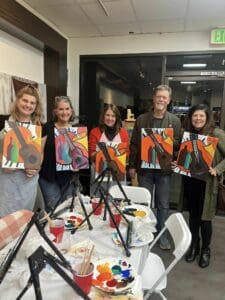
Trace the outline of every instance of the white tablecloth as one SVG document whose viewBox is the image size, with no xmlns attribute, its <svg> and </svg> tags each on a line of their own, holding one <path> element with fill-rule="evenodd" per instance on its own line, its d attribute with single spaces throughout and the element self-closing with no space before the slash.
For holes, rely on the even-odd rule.
<svg viewBox="0 0 225 300">
<path fill-rule="evenodd" d="M 140 275 L 148 254 L 148 246 L 139 247 L 130 249 L 131 253 L 131 257 L 126 257 L 123 247 L 116 245 L 112 240 L 112 234 L 115 229 L 111 228 L 108 221 L 103 221 L 101 216 L 91 216 L 91 222 L 94 228 L 91 231 L 86 228 L 77 230 L 75 234 L 71 236 L 67 231 L 66 235 L 69 240 L 71 245 L 75 245 L 89 240 L 95 244 L 95 252 L 99 258 L 110 257 L 126 258 L 136 270 L 138 275 Z M 10 269 L 0 287 L 0 299 L 9 300 L 14 300 L 25 284 L 29 274 L 27 258 L 40 244 L 49 251 L 48 247 L 42 239 L 34 226 L 29 233 Z M 66 283 L 55 273 L 51 270 L 46 270 L 41 272 L 40 277 L 41 287 L 43 299 L 54 300 L 62 299 L 65 300 L 80 299 Z M 130 297 L 126 299 L 142 299 L 140 291 L 141 290 L 140 277 L 137 275 L 137 281 L 133 292 L 139 295 L 135 298 Z M 24 300 L 28 300 L 35 299 L 34 290 L 32 286 L 23 297 Z M 1 255 L 5 254 L 12 245 L 12 243 L 0 251 L 0 261 L 1 259 Z M 95 299 L 93 295 L 90 294 L 91 299 Z M 46 230 L 48 232 L 47 227 Z"/>
</svg>

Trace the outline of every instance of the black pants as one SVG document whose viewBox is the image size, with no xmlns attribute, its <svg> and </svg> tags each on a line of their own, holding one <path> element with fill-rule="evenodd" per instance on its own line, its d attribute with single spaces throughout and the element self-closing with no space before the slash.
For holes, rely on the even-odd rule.
<svg viewBox="0 0 225 300">
<path fill-rule="evenodd" d="M 193 178 L 188 177 L 184 177 L 184 191 L 187 198 L 188 203 L 189 217 L 189 222 L 190 230 L 192 234 L 192 243 L 198 243 L 200 236 L 200 230 L 201 228 L 202 248 L 208 248 L 210 244 L 212 235 L 212 221 L 205 221 L 201 220 L 203 209 L 205 193 L 205 189 L 206 183 L 203 181 Z"/>
</svg>

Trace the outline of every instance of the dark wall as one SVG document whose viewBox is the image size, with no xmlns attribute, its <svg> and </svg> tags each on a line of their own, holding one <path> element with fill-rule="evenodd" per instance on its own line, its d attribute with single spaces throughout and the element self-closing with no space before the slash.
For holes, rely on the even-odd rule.
<svg viewBox="0 0 225 300">
<path fill-rule="evenodd" d="M 44 79 L 47 89 L 47 110 L 48 120 L 51 116 L 53 100 L 56 95 L 66 95 L 67 87 L 67 40 L 38 18 L 28 11 L 14 0 L 8 0 L 0 2 L 0 29 L 31 45 L 36 48 L 43 51 L 44 55 Z"/>
</svg>

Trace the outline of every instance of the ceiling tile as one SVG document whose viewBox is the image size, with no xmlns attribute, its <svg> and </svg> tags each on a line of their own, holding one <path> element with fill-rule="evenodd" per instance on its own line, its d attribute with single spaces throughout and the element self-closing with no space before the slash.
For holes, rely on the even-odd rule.
<svg viewBox="0 0 225 300">
<path fill-rule="evenodd" d="M 79 6 L 74 4 L 75 5 L 67 5 L 45 6 L 41 6 L 35 9 L 41 14 L 55 24 L 59 26 L 63 25 L 78 24 L 90 24 L 89 20 Z"/>
<path fill-rule="evenodd" d="M 98 24 L 119 23 L 133 22 L 136 21 L 134 12 L 129 0 L 118 0 L 120 1 L 116 1 L 104 2 L 104 5 L 107 10 L 109 14 L 109 16 L 105 15 L 104 11 L 98 3 L 88 4 L 81 5 L 81 6 L 87 15 L 91 19 L 93 23 Z"/>
<path fill-rule="evenodd" d="M 137 17 L 139 21 L 147 21 L 154 20 L 169 19 L 182 18 L 185 16 L 185 12 L 188 0 L 132 0 L 133 2 Z"/>
<path fill-rule="evenodd" d="M 177 19 L 175 20 L 153 20 L 149 22 L 140 22 L 140 26 L 142 31 L 142 33 L 147 33 L 166 32 L 179 32 L 184 30 L 184 20 L 182 19 Z"/>
<path fill-rule="evenodd" d="M 66 26 L 59 26 L 59 29 L 66 34 L 69 38 L 78 37 L 88 37 L 99 36 L 103 35 L 101 33 L 95 26 L 91 25 L 79 25 L 73 26 L 70 25 Z"/>
<path fill-rule="evenodd" d="M 101 34 L 105 36 L 126 35 L 129 35 L 129 32 L 133 32 L 135 34 L 140 33 L 140 30 L 137 23 L 128 23 L 124 24 L 118 23 L 116 24 L 108 24 L 98 25 L 99 30 L 103 33 Z"/>
<path fill-rule="evenodd" d="M 23 1 L 32 7 L 36 8 L 40 6 L 56 5 L 73 4 L 74 4 L 76 0 L 25 0 Z"/>
<path fill-rule="evenodd" d="M 195 19 L 204 18 L 212 19 L 215 18 L 224 18 L 224 22 L 225 20 L 224 16 L 225 12 L 225 1 L 223 0 L 196 0 L 190 0 L 189 6 L 187 14 L 187 18 Z"/>
<path fill-rule="evenodd" d="M 219 27 L 224 27 L 225 25 L 225 21 L 224 17 L 223 19 L 219 18 L 221 19 L 189 19 L 186 23 L 185 30 L 188 31 L 209 31 L 214 28 Z"/>
</svg>

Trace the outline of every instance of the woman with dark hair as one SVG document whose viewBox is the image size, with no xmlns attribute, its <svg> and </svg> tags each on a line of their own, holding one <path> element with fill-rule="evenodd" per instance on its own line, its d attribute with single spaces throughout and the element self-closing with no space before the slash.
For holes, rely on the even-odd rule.
<svg viewBox="0 0 225 300">
<path fill-rule="evenodd" d="M 19 210 L 24 209 L 33 210 L 37 192 L 38 180 L 38 174 L 39 170 L 35 169 L 12 169 L 0 168 L 0 217 L 1 217 Z M 31 85 L 27 85 L 18 91 L 16 95 L 16 99 L 13 104 L 11 110 L 9 120 L 14 122 L 20 126 L 29 126 L 29 124 L 37 125 L 41 125 L 42 111 L 42 105 L 39 93 L 37 89 Z M 0 164 L 2 159 L 4 128 L 0 133 Z"/>
<path fill-rule="evenodd" d="M 127 131 L 121 127 L 122 124 L 119 109 L 113 104 L 106 104 L 100 116 L 99 122 L 99 126 L 91 130 L 89 137 L 89 152 L 90 158 L 92 162 L 92 182 L 94 179 L 94 167 L 96 156 L 97 150 L 96 152 L 96 147 L 99 142 L 110 142 L 108 141 L 119 143 L 123 142 L 127 144 L 127 150 L 126 148 L 127 157 L 129 154 L 129 139 Z M 91 196 L 95 189 L 92 185 L 90 190 Z"/>
<path fill-rule="evenodd" d="M 189 218 L 189 224 L 192 235 L 192 243 L 186 255 L 186 262 L 193 262 L 198 254 L 200 253 L 199 264 L 200 267 L 204 268 L 208 266 L 210 262 L 210 246 L 212 235 L 212 220 L 215 215 L 216 209 L 218 186 L 218 176 L 222 174 L 225 170 L 225 135 L 224 131 L 214 126 L 211 116 L 211 113 L 207 105 L 203 104 L 197 104 L 190 109 L 184 126 L 185 126 L 184 130 L 192 133 L 212 136 L 218 138 L 218 143 L 213 160 L 212 165 L 209 169 L 209 171 L 206 182 L 195 178 L 184 176 L 184 191 L 188 202 Z M 200 231 L 201 233 L 201 252 L 200 249 Z"/>
<path fill-rule="evenodd" d="M 72 177 L 73 173 L 72 171 L 56 171 L 56 162 L 55 143 L 55 139 L 54 128 L 58 129 L 71 127 L 73 122 L 75 118 L 75 113 L 70 100 L 68 96 L 55 96 L 55 102 L 53 112 L 53 119 L 51 122 L 47 122 L 43 127 L 42 136 L 46 137 L 46 141 L 44 149 L 44 158 L 40 172 L 39 184 L 42 192 L 45 204 L 46 211 L 49 211 L 54 208 L 56 204 L 61 198 L 62 202 L 71 192 L 71 190 L 67 188 Z M 64 197 L 62 200 L 62 196 Z"/>
</svg>

